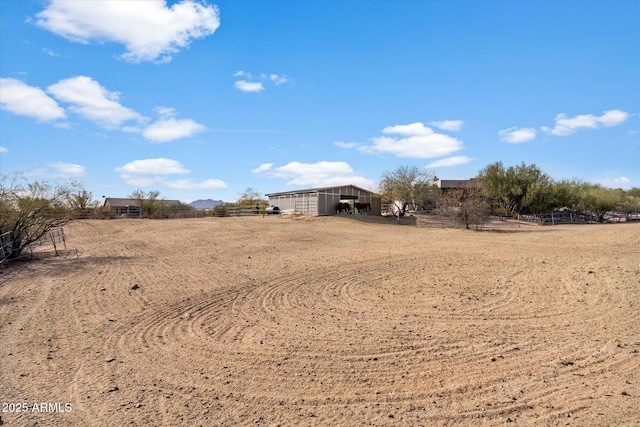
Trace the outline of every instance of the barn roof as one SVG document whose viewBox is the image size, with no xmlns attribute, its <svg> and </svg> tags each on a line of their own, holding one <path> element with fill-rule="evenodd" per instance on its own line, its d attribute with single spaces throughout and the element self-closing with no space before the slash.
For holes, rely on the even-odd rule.
<svg viewBox="0 0 640 427">
<path fill-rule="evenodd" d="M 138 206 L 138 203 L 136 199 L 126 198 L 105 198 L 104 206 L 108 204 L 112 207 Z M 162 202 L 167 205 L 180 204 L 181 202 L 177 200 L 157 200 L 158 202 Z"/>
<path fill-rule="evenodd" d="M 370 191 L 354 185 L 341 185 L 326 187 L 315 188 L 294 190 L 274 193 L 265 194 L 266 197 L 272 196 L 292 194 L 309 193 L 318 193 L 333 189 L 349 187 L 362 192 L 368 193 L 372 195 L 377 195 L 377 193 Z"/>
</svg>

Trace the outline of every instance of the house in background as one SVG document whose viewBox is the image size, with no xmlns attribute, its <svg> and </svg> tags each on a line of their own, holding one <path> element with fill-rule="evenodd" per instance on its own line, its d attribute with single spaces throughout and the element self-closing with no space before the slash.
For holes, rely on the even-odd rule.
<svg viewBox="0 0 640 427">
<path fill-rule="evenodd" d="M 447 180 L 437 179 L 433 181 L 435 186 L 443 190 L 444 191 L 456 189 L 464 189 L 475 188 L 479 186 L 479 183 L 476 178 L 472 178 L 465 180 Z"/>
</svg>

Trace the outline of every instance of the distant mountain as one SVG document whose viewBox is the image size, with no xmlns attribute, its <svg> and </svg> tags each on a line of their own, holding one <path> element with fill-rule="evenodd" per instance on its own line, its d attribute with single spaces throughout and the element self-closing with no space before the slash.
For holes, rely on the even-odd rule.
<svg viewBox="0 0 640 427">
<path fill-rule="evenodd" d="M 225 203 L 221 200 L 214 200 L 210 199 L 202 200 L 204 199 L 200 199 L 189 203 L 189 206 L 193 207 L 194 209 L 201 210 L 213 209 L 215 207 L 223 204 Z"/>
</svg>

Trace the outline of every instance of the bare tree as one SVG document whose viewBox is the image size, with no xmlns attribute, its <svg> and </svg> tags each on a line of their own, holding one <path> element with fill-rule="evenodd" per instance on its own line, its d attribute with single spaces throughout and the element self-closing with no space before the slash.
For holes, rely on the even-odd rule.
<svg viewBox="0 0 640 427">
<path fill-rule="evenodd" d="M 246 205 L 250 206 L 255 204 L 261 201 L 260 193 L 256 189 L 252 187 L 247 187 L 244 191 L 240 196 L 238 200 L 238 204 L 242 206 Z"/>
<path fill-rule="evenodd" d="M 439 209 L 446 215 L 448 215 L 463 223 L 466 229 L 470 229 L 470 224 L 475 224 L 476 229 L 489 216 L 490 205 L 483 194 L 482 189 L 478 187 L 471 187 L 467 188 L 463 188 L 446 191 L 439 200 Z"/>
<path fill-rule="evenodd" d="M 84 191 L 78 182 L 58 184 L 40 181 L 28 182 L 24 176 L 17 175 L 10 178 L 3 174 L 0 178 L 0 244 L 7 260 L 12 260 L 18 258 L 26 247 L 39 239 L 52 229 L 63 226 L 72 220 L 74 198 Z"/>
<path fill-rule="evenodd" d="M 86 190 L 81 190 L 76 193 L 72 195 L 69 200 L 71 207 L 79 209 L 84 209 L 92 207 L 95 207 L 96 203 L 93 199 L 93 194 Z"/>
<path fill-rule="evenodd" d="M 244 191 L 240 196 L 237 203 L 239 207 L 252 207 L 256 214 L 260 212 L 261 210 L 264 211 L 268 205 L 267 201 L 261 198 L 260 192 L 256 189 L 252 187 L 247 187 Z"/>
<path fill-rule="evenodd" d="M 400 222 L 400 217 L 403 216 L 409 204 L 423 206 L 434 193 L 435 188 L 431 184 L 433 174 L 413 166 L 402 166 L 391 172 L 384 172 L 380 185 L 380 191 L 386 203 L 389 203 L 393 208 L 393 213 Z"/>
</svg>

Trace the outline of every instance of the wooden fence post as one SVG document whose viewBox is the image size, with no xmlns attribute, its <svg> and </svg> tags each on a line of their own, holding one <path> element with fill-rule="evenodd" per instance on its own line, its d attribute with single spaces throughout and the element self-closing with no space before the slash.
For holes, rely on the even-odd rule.
<svg viewBox="0 0 640 427">
<path fill-rule="evenodd" d="M 2 235 L 0 235 L 0 252 L 2 256 L 2 263 L 6 265 L 8 262 L 8 261 L 5 250 L 4 236 Z"/>
<path fill-rule="evenodd" d="M 57 249 L 56 243 L 55 242 L 55 238 L 53 232 L 51 232 L 50 231 L 49 236 L 52 242 L 54 249 L 54 251 L 57 257 L 59 255 Z"/>
</svg>

